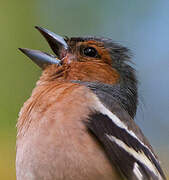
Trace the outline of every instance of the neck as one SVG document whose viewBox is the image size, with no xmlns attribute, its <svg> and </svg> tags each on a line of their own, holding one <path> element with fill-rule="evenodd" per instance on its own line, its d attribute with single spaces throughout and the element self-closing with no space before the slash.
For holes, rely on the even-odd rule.
<svg viewBox="0 0 169 180">
<path fill-rule="evenodd" d="M 110 108 L 113 100 L 114 101 L 120 105 L 132 118 L 134 118 L 136 114 L 138 102 L 137 80 L 136 78 L 135 71 L 132 67 L 126 64 L 124 64 L 123 67 L 118 68 L 117 66 L 116 68 L 120 75 L 120 80 L 117 82 L 112 84 L 101 81 L 102 82 L 95 81 L 91 82 L 87 81 L 72 81 L 78 83 L 79 83 L 88 87 L 97 94 L 97 95 L 102 101 L 104 104 L 106 100 L 106 102 L 109 106 Z"/>
<path fill-rule="evenodd" d="M 86 86 L 94 92 L 99 98 L 102 102 L 104 104 L 108 106 L 108 107 L 112 107 L 112 102 L 116 102 L 117 103 L 133 118 L 134 118 L 137 108 L 137 92 L 133 85 L 126 85 L 122 86 L 121 84 L 116 84 L 112 85 L 99 82 L 91 82 L 77 81 L 73 81 L 74 83 L 78 83 Z"/>
<path fill-rule="evenodd" d="M 134 118 L 135 115 L 137 110 L 138 100 L 138 88 L 137 86 L 138 82 L 135 74 L 135 70 L 130 66 L 127 64 L 126 64 L 122 67 L 121 67 L 119 71 L 120 71 L 121 77 L 121 82 L 117 88 L 119 88 L 120 91 L 121 101 L 122 106 L 124 106 L 124 109 L 127 110 L 127 111 L 132 118 Z"/>
<path fill-rule="evenodd" d="M 77 62 L 73 64 L 70 64 L 70 66 L 66 66 L 56 67 L 56 65 L 51 66 L 44 71 L 40 79 L 39 83 L 51 83 L 56 82 L 54 83 L 63 82 L 74 82 L 82 84 L 87 86 L 91 89 L 98 92 L 95 92 L 100 95 L 99 91 L 102 91 L 102 95 L 106 93 L 107 97 L 111 96 L 115 102 L 116 101 L 122 108 L 126 110 L 133 119 L 136 113 L 138 101 L 137 82 L 134 69 L 130 66 L 126 64 L 121 67 L 112 68 L 112 67 L 106 64 L 100 64 L 98 63 L 96 64 L 88 62 L 82 63 L 83 62 L 77 63 Z"/>
</svg>

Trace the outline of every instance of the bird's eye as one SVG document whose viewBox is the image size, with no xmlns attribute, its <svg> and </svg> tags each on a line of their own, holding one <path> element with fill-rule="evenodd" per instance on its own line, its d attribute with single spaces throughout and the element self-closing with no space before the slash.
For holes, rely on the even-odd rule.
<svg viewBox="0 0 169 180">
<path fill-rule="evenodd" d="M 83 52 L 85 56 L 92 57 L 96 57 L 97 55 L 98 54 L 96 49 L 92 47 L 86 47 L 88 48 L 84 48 Z"/>
</svg>

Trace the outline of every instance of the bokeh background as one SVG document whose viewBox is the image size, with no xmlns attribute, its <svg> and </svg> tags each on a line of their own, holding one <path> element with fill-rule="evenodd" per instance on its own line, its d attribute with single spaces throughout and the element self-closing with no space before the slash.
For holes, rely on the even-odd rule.
<svg viewBox="0 0 169 180">
<path fill-rule="evenodd" d="M 17 121 L 18 113 L 25 100 L 29 97 L 34 86 L 41 73 L 39 68 L 34 65 L 29 59 L 17 50 L 18 47 L 26 47 L 34 49 L 38 49 L 50 52 L 47 44 L 40 34 L 33 27 L 37 25 L 47 28 L 61 35 L 74 36 L 92 35 L 107 36 L 131 49 L 133 53 L 133 60 L 138 73 L 139 84 L 140 104 L 137 115 L 136 120 L 150 141 L 158 155 L 167 175 L 169 175 L 169 1 L 165 0 L 160 1 L 158 0 L 105 0 L 69 0 L 35 0 L 1 0 L 0 7 L 0 180 L 15 180 L 15 146 L 16 130 L 15 126 Z"/>
</svg>

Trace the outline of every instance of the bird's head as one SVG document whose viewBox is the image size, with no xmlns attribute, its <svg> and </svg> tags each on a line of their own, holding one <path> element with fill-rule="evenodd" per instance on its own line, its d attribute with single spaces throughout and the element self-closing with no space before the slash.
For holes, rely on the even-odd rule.
<svg viewBox="0 0 169 180">
<path fill-rule="evenodd" d="M 79 80 L 89 81 L 87 80 L 104 82 L 110 84 L 122 83 L 128 76 L 128 80 L 135 79 L 134 71 L 132 67 L 125 63 L 130 60 L 129 51 L 128 49 L 118 44 L 113 42 L 111 39 L 94 37 L 75 37 L 69 38 L 67 37 L 63 38 L 48 30 L 40 27 L 35 26 L 45 38 L 48 42 L 55 55 L 52 55 L 41 51 L 19 48 L 26 55 L 45 71 L 47 68 L 50 73 L 45 73 L 51 75 L 52 73 L 56 74 L 56 79 L 58 78 L 58 74 L 54 71 L 58 71 L 57 69 L 62 67 L 66 67 L 66 74 L 65 79 L 69 79 L 67 76 L 71 75 L 70 80 Z M 84 76 L 83 78 L 79 76 L 80 80 L 76 75 L 77 74 L 83 74 Z M 68 67 L 72 67 L 68 71 Z M 74 77 L 72 76 L 74 72 Z M 54 78 L 54 74 L 52 77 Z"/>
<path fill-rule="evenodd" d="M 127 103 L 134 104 L 135 107 L 137 103 L 137 81 L 135 75 L 134 69 L 129 65 L 130 61 L 130 53 L 128 49 L 118 44 L 113 42 L 111 39 L 94 37 L 75 37 L 69 38 L 67 37 L 63 38 L 48 30 L 40 27 L 35 26 L 43 36 L 44 36 L 51 48 L 55 55 L 52 55 L 41 51 L 26 49 L 19 49 L 24 53 L 40 67 L 44 70 L 40 79 L 40 82 L 63 81 L 67 81 L 98 82 L 116 86 L 118 87 L 117 93 L 124 94 L 124 100 L 123 104 Z M 136 107 L 134 111 L 135 113 Z"/>
</svg>

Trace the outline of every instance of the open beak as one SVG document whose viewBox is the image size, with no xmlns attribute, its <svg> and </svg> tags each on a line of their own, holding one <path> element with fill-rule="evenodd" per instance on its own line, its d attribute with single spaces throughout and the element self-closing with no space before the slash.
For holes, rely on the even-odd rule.
<svg viewBox="0 0 169 180">
<path fill-rule="evenodd" d="M 68 50 L 68 46 L 66 42 L 61 36 L 57 35 L 54 33 L 46 29 L 39 27 L 36 26 L 35 28 L 39 30 L 42 35 L 44 36 L 51 48 L 55 54 L 56 56 L 50 54 L 37 50 L 33 50 L 25 48 L 19 48 L 19 50 L 20 50 L 26 55 L 40 67 L 43 69 L 47 66 L 51 64 L 56 64 L 60 65 L 62 61 L 57 58 L 61 58 L 61 52 L 65 52 L 64 53 Z"/>
</svg>

